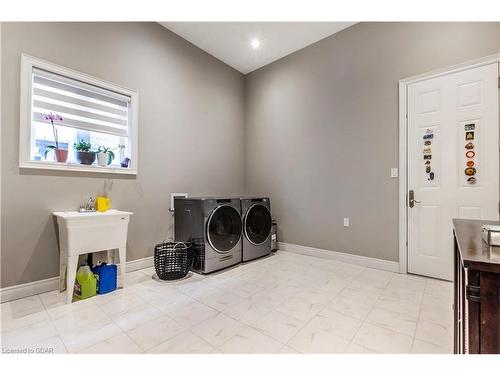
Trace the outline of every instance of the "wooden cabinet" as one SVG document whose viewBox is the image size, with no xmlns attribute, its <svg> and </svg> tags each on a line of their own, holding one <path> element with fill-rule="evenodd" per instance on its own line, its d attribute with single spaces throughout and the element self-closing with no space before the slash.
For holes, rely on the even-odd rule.
<svg viewBox="0 0 500 375">
<path fill-rule="evenodd" d="M 455 274 L 454 293 L 454 352 L 460 354 L 464 353 L 477 354 L 500 353 L 500 248 L 488 246 L 481 238 L 481 225 L 486 224 L 500 225 L 500 222 L 458 219 L 453 219 L 454 231 Z"/>
</svg>

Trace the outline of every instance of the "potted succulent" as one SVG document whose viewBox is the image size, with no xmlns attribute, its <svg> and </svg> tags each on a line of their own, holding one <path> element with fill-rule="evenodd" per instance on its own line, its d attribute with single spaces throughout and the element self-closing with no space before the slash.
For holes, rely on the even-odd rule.
<svg viewBox="0 0 500 375">
<path fill-rule="evenodd" d="M 99 166 L 106 166 L 112 163 L 115 157 L 114 151 L 118 149 L 124 149 L 126 145 L 119 145 L 115 148 L 111 148 L 103 146 L 99 146 L 98 150 L 97 151 L 97 161 Z"/>
<path fill-rule="evenodd" d="M 55 145 L 50 145 L 46 146 L 45 151 L 45 158 L 47 158 L 47 154 L 52 150 L 54 150 L 56 157 L 57 162 L 63 163 L 67 161 L 68 151 L 67 149 L 60 149 L 59 146 L 57 129 L 55 128 L 54 121 L 63 121 L 63 118 L 57 114 L 50 113 L 45 115 L 45 120 L 50 121 L 52 128 L 54 136 Z"/>
<path fill-rule="evenodd" d="M 91 144 L 82 139 L 81 140 L 75 143 L 74 142 L 74 147 L 77 151 L 77 160 L 82 164 L 86 165 L 90 165 L 95 161 L 96 157 L 96 153 L 93 151 L 91 151 Z"/>
</svg>

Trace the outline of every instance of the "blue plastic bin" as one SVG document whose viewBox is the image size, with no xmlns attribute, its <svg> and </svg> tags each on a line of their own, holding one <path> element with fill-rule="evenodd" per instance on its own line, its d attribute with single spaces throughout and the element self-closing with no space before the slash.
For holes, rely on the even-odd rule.
<svg viewBox="0 0 500 375">
<path fill-rule="evenodd" d="M 108 293 L 116 290 L 117 286 L 117 266 L 114 264 L 109 264 L 103 263 L 93 268 L 92 267 L 92 272 L 96 275 L 97 281 L 97 294 L 103 294 Z"/>
</svg>

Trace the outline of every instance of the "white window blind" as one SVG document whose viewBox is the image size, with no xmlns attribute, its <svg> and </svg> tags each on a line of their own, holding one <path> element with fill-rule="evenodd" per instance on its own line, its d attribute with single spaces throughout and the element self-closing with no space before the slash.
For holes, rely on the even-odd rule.
<svg viewBox="0 0 500 375">
<path fill-rule="evenodd" d="M 129 134 L 130 110 L 130 97 L 102 88 L 84 83 L 83 82 L 33 67 L 32 80 L 32 121 L 48 123 L 44 115 L 51 113 L 57 113 L 64 119 L 61 125 L 91 131 L 110 134 L 126 138 Z"/>
</svg>

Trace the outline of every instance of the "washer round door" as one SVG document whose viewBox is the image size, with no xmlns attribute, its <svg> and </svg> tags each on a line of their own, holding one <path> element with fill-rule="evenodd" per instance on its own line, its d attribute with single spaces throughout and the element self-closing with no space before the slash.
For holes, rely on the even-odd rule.
<svg viewBox="0 0 500 375">
<path fill-rule="evenodd" d="M 244 227 L 246 238 L 254 245 L 259 245 L 265 242 L 268 238 L 270 234 L 271 230 L 272 222 L 272 218 L 269 210 L 266 206 L 259 204 L 254 204 L 249 208 L 245 217 Z"/>
<path fill-rule="evenodd" d="M 234 207 L 227 205 L 220 205 L 211 214 L 207 223 L 207 236 L 210 244 L 214 250 L 221 253 L 225 253 L 233 249 L 238 243 L 241 237 L 242 231 L 242 226 L 241 215 Z"/>
</svg>

